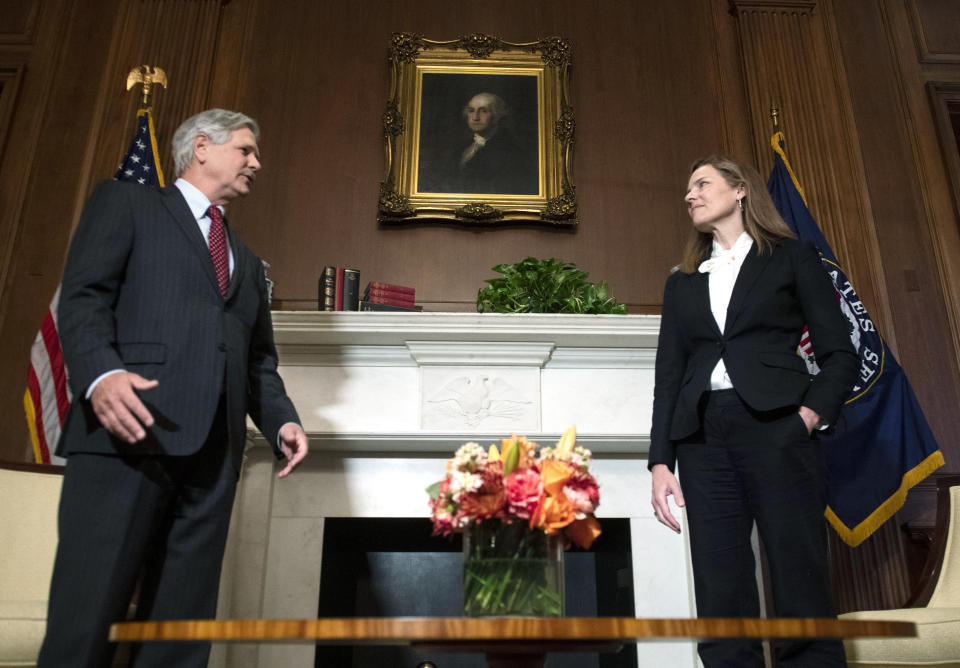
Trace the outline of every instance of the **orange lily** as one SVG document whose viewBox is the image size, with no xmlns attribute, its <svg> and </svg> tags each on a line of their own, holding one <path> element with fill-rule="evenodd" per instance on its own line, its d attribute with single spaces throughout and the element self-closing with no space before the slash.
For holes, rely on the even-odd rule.
<svg viewBox="0 0 960 668">
<path fill-rule="evenodd" d="M 594 540 L 601 534 L 601 528 L 599 523 L 593 516 L 589 516 L 584 519 L 575 521 L 565 529 L 565 533 L 570 540 L 585 549 L 589 548 Z"/>
<path fill-rule="evenodd" d="M 530 523 L 531 529 L 541 527 L 548 534 L 553 534 L 574 522 L 575 518 L 574 508 L 567 498 L 563 491 L 564 486 L 571 476 L 569 468 L 563 463 L 553 460 L 543 461 L 541 472 L 543 491 L 536 511 L 531 518 Z"/>
<path fill-rule="evenodd" d="M 510 439 L 501 439 L 501 447 L 502 457 L 506 460 L 509 448 L 516 448 L 518 454 L 516 464 L 512 470 L 528 468 L 533 464 L 535 457 L 535 451 L 537 447 L 537 443 L 530 441 L 524 436 L 517 436 L 513 434 Z"/>
</svg>

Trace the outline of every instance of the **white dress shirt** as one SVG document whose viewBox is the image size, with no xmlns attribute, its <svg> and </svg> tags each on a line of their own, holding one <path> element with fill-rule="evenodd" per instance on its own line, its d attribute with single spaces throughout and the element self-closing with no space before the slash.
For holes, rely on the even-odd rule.
<svg viewBox="0 0 960 668">
<path fill-rule="evenodd" d="M 209 248 L 209 236 L 211 221 L 206 212 L 211 205 L 209 199 L 198 189 L 194 185 L 182 178 L 178 178 L 174 184 L 181 192 L 194 218 L 197 222 L 205 242 Z M 229 233 L 228 236 L 229 270 L 231 278 L 234 270 L 234 256 L 229 243 Z M 223 214 L 224 206 L 218 206 Z"/>
<path fill-rule="evenodd" d="M 702 273 L 708 273 L 710 304 L 712 313 L 718 325 L 720 332 L 724 332 L 727 311 L 735 283 L 743 263 L 754 241 L 745 230 L 728 250 L 723 249 L 718 242 L 714 240 L 710 259 L 703 262 L 698 269 Z M 710 377 L 710 390 L 732 389 L 733 386 L 721 356 Z"/>
</svg>

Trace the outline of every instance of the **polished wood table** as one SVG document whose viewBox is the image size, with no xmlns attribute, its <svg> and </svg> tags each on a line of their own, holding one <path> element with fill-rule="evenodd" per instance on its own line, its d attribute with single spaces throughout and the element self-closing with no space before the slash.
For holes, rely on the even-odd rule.
<svg viewBox="0 0 960 668">
<path fill-rule="evenodd" d="M 790 618 L 758 619 L 525 618 L 338 618 L 291 620 L 197 620 L 117 623 L 110 627 L 110 640 L 116 642 L 146 641 L 305 642 L 320 644 L 379 645 L 407 645 L 439 651 L 472 651 L 485 653 L 490 668 L 542 668 L 548 652 L 561 651 L 617 652 L 626 643 L 684 638 L 698 639 L 745 638 L 772 639 L 874 637 L 916 637 L 916 626 L 910 622 Z"/>
</svg>

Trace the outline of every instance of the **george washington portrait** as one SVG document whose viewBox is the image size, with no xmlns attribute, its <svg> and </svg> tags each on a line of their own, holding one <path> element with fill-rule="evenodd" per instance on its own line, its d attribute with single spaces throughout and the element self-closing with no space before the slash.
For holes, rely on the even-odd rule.
<svg viewBox="0 0 960 668">
<path fill-rule="evenodd" d="M 419 157 L 417 168 L 417 192 L 505 195 L 540 195 L 537 77 L 533 76 L 509 75 L 424 73 L 422 86 Z"/>
</svg>

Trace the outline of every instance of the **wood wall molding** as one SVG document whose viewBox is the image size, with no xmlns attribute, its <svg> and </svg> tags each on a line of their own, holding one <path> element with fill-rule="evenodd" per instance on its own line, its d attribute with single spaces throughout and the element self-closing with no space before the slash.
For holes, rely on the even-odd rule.
<svg viewBox="0 0 960 668">
<path fill-rule="evenodd" d="M 731 68 L 728 63 L 739 61 L 740 47 L 736 20 L 729 8 L 722 3 L 712 3 L 712 11 L 709 17 L 709 29 L 714 37 L 712 66 L 713 70 L 712 77 L 717 83 L 717 90 L 722 93 L 719 97 L 718 115 L 723 133 L 722 152 L 732 156 L 748 156 L 753 154 L 753 136 L 750 126 L 743 121 L 748 115 L 748 106 L 744 81 L 739 67 Z"/>
<path fill-rule="evenodd" d="M 785 134 L 787 154 L 807 196 L 807 205 L 874 319 L 882 327 L 889 344 L 896 346 L 896 338 L 885 289 L 869 199 L 866 195 L 866 182 L 843 63 L 840 57 L 829 3 L 735 0 L 732 4 L 739 23 L 742 68 L 748 93 L 751 126 L 755 143 L 755 159 L 762 174 L 768 174 L 774 158 L 769 142 L 772 131 L 770 108 L 775 105 L 779 111 L 781 127 Z"/>
<path fill-rule="evenodd" d="M 928 92 L 937 129 L 944 160 L 949 177 L 957 217 L 955 222 L 960 231 L 960 151 L 953 125 L 951 121 L 948 104 L 960 105 L 960 81 L 928 81 L 926 87 Z"/>
<path fill-rule="evenodd" d="M 4 147 L 8 134 L 13 112 L 23 76 L 25 62 L 7 64 L 0 64 L 0 163 L 4 152 Z"/>
<path fill-rule="evenodd" d="M 910 25 L 919 61 L 925 64 L 960 64 L 960 3 L 956 3 L 951 0 L 904 0 L 910 20 Z"/>
<path fill-rule="evenodd" d="M 164 68 L 168 79 L 167 88 L 157 88 L 153 98 L 153 114 L 163 173 L 167 184 L 175 179 L 170 147 L 174 130 L 187 117 L 206 108 L 218 38 L 222 0 L 145 0 L 123 3 L 115 21 L 112 47 L 104 81 L 105 89 L 98 104 L 98 124 L 88 143 L 86 187 L 82 189 L 76 205 L 76 219 L 87 195 L 98 180 L 112 177 L 119 159 L 126 150 L 136 124 L 136 114 L 140 100 L 140 94 L 123 89 L 127 74 L 131 68 L 144 64 Z"/>
<path fill-rule="evenodd" d="M 36 36 L 38 18 L 40 14 L 40 4 L 34 0 L 3 0 L 3 10 L 0 14 L 0 46 L 7 45 L 27 45 L 32 44 Z"/>
<path fill-rule="evenodd" d="M 948 103 L 960 104 L 960 80 L 947 82 L 941 81 L 929 81 L 926 85 L 939 138 L 943 161 L 947 174 L 950 191 L 953 197 L 954 215 L 953 221 L 928 214 L 928 219 L 935 242 L 941 288 L 945 296 L 948 316 L 950 320 L 957 371 L 960 377 L 960 292 L 957 288 L 960 283 L 960 259 L 952 251 L 960 249 L 960 167 L 960 153 L 948 110 Z M 957 72 L 960 77 L 960 67 Z"/>
<path fill-rule="evenodd" d="M 730 0 L 731 9 L 736 13 L 747 11 L 762 12 L 769 11 L 774 13 L 791 12 L 795 11 L 803 13 L 812 13 L 816 8 L 817 4 L 817 0 Z"/>
<path fill-rule="evenodd" d="M 208 104 L 212 106 L 242 111 L 246 107 L 249 90 L 247 82 L 247 74 L 250 69 L 252 55 L 247 47 L 253 43 L 257 27 L 256 16 L 259 4 L 258 0 L 249 0 L 245 2 L 225 2 L 220 15 L 220 27 L 218 35 L 218 43 L 210 83 Z"/>
<path fill-rule="evenodd" d="M 52 92 L 55 71 L 60 57 L 70 0 L 50 1 L 45 5 L 42 20 L 48 28 L 39 36 L 35 49 L 15 49 L 16 59 L 8 67 L 12 74 L 9 80 L 11 100 L 6 130 L 6 137 L 0 157 L 0 272 L 0 332 L 4 326 L 10 294 L 9 274 L 21 229 L 21 217 L 42 123 L 48 100 Z M 40 20 L 39 2 L 30 8 L 31 24 Z M 35 75 L 27 82 L 24 76 L 28 63 Z M 0 51 L 6 61 L 11 56 L 10 52 Z"/>
<path fill-rule="evenodd" d="M 931 122 L 937 114 L 936 107 L 931 111 L 930 92 L 925 85 L 925 74 L 920 64 L 905 47 L 907 27 L 901 13 L 904 7 L 893 0 L 878 0 L 879 12 L 890 40 L 888 52 L 893 60 L 893 69 L 897 75 L 894 82 L 901 108 L 896 116 L 912 153 L 919 207 L 917 212 L 925 226 L 930 238 L 931 251 L 948 326 L 951 346 L 949 365 L 953 373 L 954 389 L 960 379 L 960 288 L 960 237 L 955 203 L 943 201 L 956 184 L 950 184 L 948 152 L 955 156 L 957 150 L 947 151 Z M 948 70 L 956 75 L 956 82 L 960 84 L 960 67 L 953 67 Z M 950 442 L 949 447 L 956 451 L 960 446 Z M 914 5 L 907 0 L 907 9 Z M 950 82 L 940 82 L 945 86 L 950 86 Z"/>
</svg>

